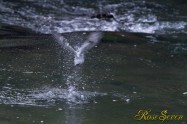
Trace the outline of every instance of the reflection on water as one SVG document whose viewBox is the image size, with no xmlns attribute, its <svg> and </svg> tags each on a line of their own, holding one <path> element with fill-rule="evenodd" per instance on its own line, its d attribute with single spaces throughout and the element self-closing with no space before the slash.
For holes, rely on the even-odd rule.
<svg viewBox="0 0 187 124">
<path fill-rule="evenodd" d="M 84 110 L 83 106 L 80 106 L 76 107 L 78 106 L 69 105 L 65 108 L 64 113 L 65 111 L 65 121 L 64 119 L 65 123 L 66 124 L 76 124 L 74 123 L 78 124 L 82 124 L 83 118 L 84 117 L 83 114 Z"/>
</svg>

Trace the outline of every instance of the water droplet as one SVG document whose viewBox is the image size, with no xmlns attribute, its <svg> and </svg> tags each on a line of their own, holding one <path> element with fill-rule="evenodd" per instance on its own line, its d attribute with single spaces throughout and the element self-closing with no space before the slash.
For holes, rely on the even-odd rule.
<svg viewBox="0 0 187 124">
<path fill-rule="evenodd" d="M 183 95 L 187 95 L 187 92 L 184 92 Z"/>
<path fill-rule="evenodd" d="M 81 99 L 84 99 L 84 95 L 81 95 Z"/>
<path fill-rule="evenodd" d="M 124 100 L 128 103 L 130 102 L 130 99 L 128 99 Z"/>
<path fill-rule="evenodd" d="M 62 108 L 58 108 L 58 111 L 62 111 Z"/>
</svg>

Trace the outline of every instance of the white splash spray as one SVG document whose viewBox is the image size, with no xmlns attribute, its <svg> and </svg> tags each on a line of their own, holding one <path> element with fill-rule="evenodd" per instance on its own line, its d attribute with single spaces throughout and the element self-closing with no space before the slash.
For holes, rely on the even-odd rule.
<svg viewBox="0 0 187 124">
<path fill-rule="evenodd" d="M 84 63 L 84 56 L 85 52 L 92 48 L 99 42 L 102 37 L 102 33 L 98 32 L 94 32 L 90 34 L 85 42 L 80 46 L 79 47 L 77 46 L 74 48 L 69 44 L 67 39 L 66 39 L 62 36 L 59 34 L 53 34 L 53 37 L 55 38 L 55 42 L 56 40 L 63 48 L 68 50 L 74 54 L 74 65 L 78 65 Z"/>
</svg>

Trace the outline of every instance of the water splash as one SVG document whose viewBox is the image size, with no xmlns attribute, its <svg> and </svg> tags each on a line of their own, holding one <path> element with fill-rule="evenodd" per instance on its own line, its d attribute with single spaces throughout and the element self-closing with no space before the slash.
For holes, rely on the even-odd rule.
<svg viewBox="0 0 187 124">
<path fill-rule="evenodd" d="M 104 97 L 110 97 L 113 102 L 117 101 L 121 101 L 125 103 L 128 103 L 137 99 L 143 99 L 140 95 L 135 92 L 131 93 L 125 93 L 109 92 L 111 93 L 94 92 L 83 90 L 78 90 L 77 86 L 69 85 L 67 89 L 59 88 L 54 88 L 48 87 L 37 89 L 14 89 L 9 86 L 10 87 L 4 87 L 0 92 L 0 104 L 15 105 L 19 105 L 38 106 L 42 106 L 40 107 L 63 105 L 61 104 L 67 103 L 68 107 L 72 107 L 75 105 L 81 105 L 89 103 L 98 103 L 97 98 Z M 186 95 L 186 92 L 182 94 Z"/>
<path fill-rule="evenodd" d="M 64 49 L 68 50 L 74 54 L 74 64 L 75 66 L 81 64 L 85 63 L 84 62 L 84 56 L 85 52 L 94 47 L 99 41 L 102 37 L 102 33 L 96 32 L 92 33 L 91 33 L 86 40 L 81 46 L 76 45 L 74 48 L 69 44 L 67 39 L 66 39 L 62 36 L 59 34 L 53 34 L 53 35 L 55 39 Z"/>
<path fill-rule="evenodd" d="M 63 78 L 66 85 L 67 89 L 66 99 L 68 103 L 83 103 L 87 101 L 87 97 L 83 94 L 80 93 L 80 92 L 85 90 L 85 86 L 84 86 L 87 79 L 85 77 L 87 76 L 82 73 L 83 65 L 80 65 L 84 63 L 84 57 L 86 52 L 91 49 L 98 43 L 102 36 L 102 33 L 98 32 L 89 33 L 87 37 L 86 33 L 82 33 L 82 35 L 76 36 L 76 33 L 74 36 L 72 35 L 68 37 L 62 36 L 59 34 L 53 34 L 54 37 L 58 44 L 62 47 L 65 54 L 65 56 L 63 60 L 63 70 L 62 77 Z M 73 62 L 73 56 L 74 58 L 74 65 L 72 64 Z"/>
<path fill-rule="evenodd" d="M 102 93 L 86 91 L 79 91 L 73 86 L 72 86 L 68 88 L 70 89 L 55 88 L 47 87 L 49 88 L 39 89 L 20 89 L 6 88 L 4 87 L 0 93 L 0 104 L 20 105 L 42 106 L 54 106 L 62 103 L 75 104 L 83 104 L 91 102 L 93 98 L 94 97 L 107 95 L 106 93 Z"/>
</svg>

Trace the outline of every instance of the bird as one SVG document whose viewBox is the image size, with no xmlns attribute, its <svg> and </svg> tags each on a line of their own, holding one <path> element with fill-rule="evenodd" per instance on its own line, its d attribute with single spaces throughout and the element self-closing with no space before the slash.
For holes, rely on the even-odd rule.
<svg viewBox="0 0 187 124">
<path fill-rule="evenodd" d="M 99 32 L 92 32 L 87 38 L 86 40 L 81 46 L 74 48 L 69 44 L 67 39 L 63 36 L 58 33 L 53 33 L 52 35 L 57 43 L 59 44 L 65 49 L 73 53 L 74 55 L 74 63 L 75 67 L 77 65 L 83 64 L 84 62 L 84 60 L 85 52 L 89 50 L 95 46 L 101 39 L 103 35 L 103 33 Z"/>
</svg>

